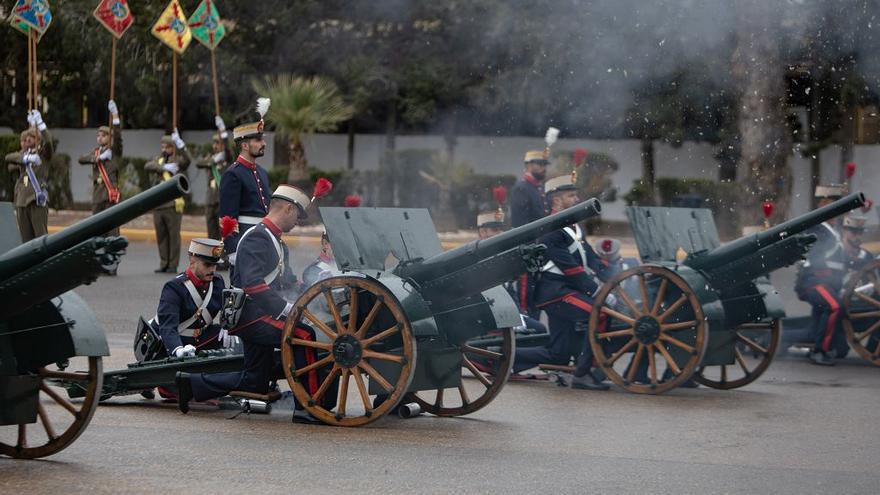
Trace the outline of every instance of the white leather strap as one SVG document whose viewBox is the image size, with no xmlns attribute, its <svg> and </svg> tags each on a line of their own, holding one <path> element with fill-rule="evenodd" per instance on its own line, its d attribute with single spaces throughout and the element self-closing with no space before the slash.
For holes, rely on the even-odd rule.
<svg viewBox="0 0 880 495">
<path fill-rule="evenodd" d="M 255 225 L 262 221 L 263 217 L 252 216 L 248 216 L 242 215 L 237 218 L 238 224 Z"/>
<path fill-rule="evenodd" d="M 283 251 L 279 241 L 272 233 L 267 230 L 266 233 L 272 242 L 278 257 L 278 265 L 268 274 L 264 278 L 264 282 L 268 285 L 272 283 L 283 271 Z M 239 246 L 245 238 L 253 231 L 255 230 L 256 225 L 246 231 L 241 237 L 238 242 Z M 230 255 L 230 260 L 233 265 L 234 263 L 234 256 Z"/>
</svg>

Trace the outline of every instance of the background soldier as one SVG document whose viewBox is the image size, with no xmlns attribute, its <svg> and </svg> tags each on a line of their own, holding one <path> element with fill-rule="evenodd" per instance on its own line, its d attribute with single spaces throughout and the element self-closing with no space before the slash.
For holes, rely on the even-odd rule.
<svg viewBox="0 0 880 495">
<path fill-rule="evenodd" d="M 233 161 L 232 148 L 228 140 L 228 133 L 225 129 L 222 119 L 218 116 L 218 132 L 214 134 L 212 142 L 212 154 L 204 158 L 197 163 L 197 167 L 208 170 L 208 180 L 205 204 L 205 217 L 208 237 L 214 239 L 221 240 L 219 205 L 219 193 L 221 178 L 227 166 Z"/>
<path fill-rule="evenodd" d="M 184 201 L 182 197 L 161 206 L 153 211 L 153 216 L 160 260 L 160 266 L 153 272 L 158 273 L 176 272 L 178 268 L 180 252 L 180 239 L 181 221 L 184 208 Z M 179 134 L 176 128 L 171 135 L 161 137 L 161 154 L 145 165 L 145 169 L 153 173 L 153 186 L 170 179 L 173 175 L 184 172 L 191 162 L 191 156 Z"/>
<path fill-rule="evenodd" d="M 79 158 L 79 164 L 92 166 L 93 191 L 92 198 L 92 212 L 97 213 L 106 209 L 120 201 L 120 192 L 118 188 L 118 172 L 122 167 L 123 144 L 120 128 L 120 120 L 117 107 L 114 101 L 110 100 L 107 105 L 111 115 L 112 128 L 108 126 L 99 126 L 97 133 L 97 147 L 91 152 Z M 115 228 L 108 232 L 108 235 L 119 235 L 119 229 Z M 115 275 L 115 268 L 111 274 Z"/>
<path fill-rule="evenodd" d="M 30 110 L 26 118 L 31 126 L 20 134 L 20 152 L 7 154 L 5 158 L 10 172 L 19 172 L 14 189 L 14 202 L 22 243 L 47 234 L 48 212 L 47 170 L 54 151 L 52 138 L 38 110 Z"/>
<path fill-rule="evenodd" d="M 547 207 L 544 189 L 544 181 L 549 160 L 549 150 L 543 151 L 534 150 L 525 152 L 524 161 L 524 172 L 511 189 L 510 196 L 510 206 L 511 226 L 515 228 L 544 217 L 547 213 Z M 518 296 L 516 300 L 520 308 L 520 312 L 528 315 L 533 318 L 538 318 L 540 311 L 535 309 L 532 303 L 535 279 L 530 274 L 522 274 L 516 282 L 516 289 Z"/>
</svg>

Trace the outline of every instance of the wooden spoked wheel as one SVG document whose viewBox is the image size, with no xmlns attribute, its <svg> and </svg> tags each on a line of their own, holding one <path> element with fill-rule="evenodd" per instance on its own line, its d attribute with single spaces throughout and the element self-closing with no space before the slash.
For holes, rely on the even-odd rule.
<svg viewBox="0 0 880 495">
<path fill-rule="evenodd" d="M 296 398 L 308 412 L 325 423 L 340 426 L 359 426 L 372 422 L 395 408 L 408 389 L 415 369 L 416 349 L 410 324 L 397 298 L 381 284 L 370 278 L 343 276 L 325 279 L 312 286 L 299 297 L 285 326 L 282 341 L 282 360 L 287 380 Z M 318 341 L 305 340 L 296 329 L 304 325 L 315 330 Z M 293 357 L 299 353 L 312 353 L 310 362 L 298 362 Z M 318 387 L 310 392 L 304 385 L 311 382 Z"/>
<path fill-rule="evenodd" d="M 844 292 L 843 301 L 846 314 L 841 322 L 846 334 L 849 345 L 863 358 L 875 365 L 880 366 L 880 261 L 875 261 L 858 272 L 852 274 Z"/>
<path fill-rule="evenodd" d="M 98 404 L 98 396 L 101 390 L 103 378 L 101 357 L 76 357 L 62 366 L 54 365 L 37 370 L 34 374 L 40 378 L 37 422 L 32 424 L 24 424 L 0 426 L 0 454 L 14 458 L 31 459 L 45 457 L 59 452 L 75 441 L 86 428 L 90 421 Z M 84 392 L 83 399 L 73 402 L 65 398 L 67 387 L 80 387 Z M 87 367 L 89 371 L 70 371 Z"/>
<path fill-rule="evenodd" d="M 735 331 L 734 351 L 735 365 L 700 366 L 692 378 L 699 383 L 717 389 L 731 389 L 741 387 L 754 381 L 766 371 L 772 361 L 780 342 L 781 334 L 781 322 L 778 318 L 767 322 L 750 323 L 739 326 Z"/>
<path fill-rule="evenodd" d="M 465 344 L 460 347 L 462 354 L 461 383 L 457 388 L 421 391 L 414 394 L 414 398 L 423 411 L 439 416 L 448 417 L 467 415 L 484 407 L 493 400 L 501 390 L 506 382 L 511 370 L 515 347 L 513 328 L 499 329 L 502 339 L 499 352 Z"/>
<path fill-rule="evenodd" d="M 588 337 L 597 364 L 612 382 L 631 392 L 649 394 L 661 394 L 686 382 L 696 370 L 705 353 L 707 341 L 707 327 L 699 300 L 683 278 L 665 267 L 653 265 L 641 265 L 620 273 L 603 285 L 594 300 L 594 310 L 591 314 Z M 613 307 L 606 306 L 608 295 L 613 293 L 619 302 Z"/>
</svg>

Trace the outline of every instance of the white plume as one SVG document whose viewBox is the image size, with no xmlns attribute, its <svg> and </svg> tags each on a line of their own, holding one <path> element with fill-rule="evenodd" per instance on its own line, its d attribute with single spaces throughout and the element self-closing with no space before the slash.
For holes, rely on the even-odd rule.
<svg viewBox="0 0 880 495">
<path fill-rule="evenodd" d="M 256 109 L 261 118 L 262 119 L 268 111 L 270 106 L 271 101 L 270 98 L 261 97 L 257 99 L 257 105 Z"/>
<path fill-rule="evenodd" d="M 545 137 L 545 141 L 548 147 L 552 146 L 557 140 L 559 135 L 560 131 L 559 129 L 552 127 L 548 127 Z"/>
</svg>

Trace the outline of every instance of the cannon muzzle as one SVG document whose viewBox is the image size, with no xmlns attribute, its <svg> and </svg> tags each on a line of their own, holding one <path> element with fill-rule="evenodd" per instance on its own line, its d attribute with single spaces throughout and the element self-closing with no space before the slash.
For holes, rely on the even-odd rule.
<svg viewBox="0 0 880 495">
<path fill-rule="evenodd" d="M 102 236 L 107 232 L 151 210 L 188 192 L 188 181 L 184 175 L 179 175 L 139 194 L 58 232 L 39 237 L 10 250 L 0 256 L 0 280 L 8 278 L 79 244 L 93 237 Z"/>
</svg>

